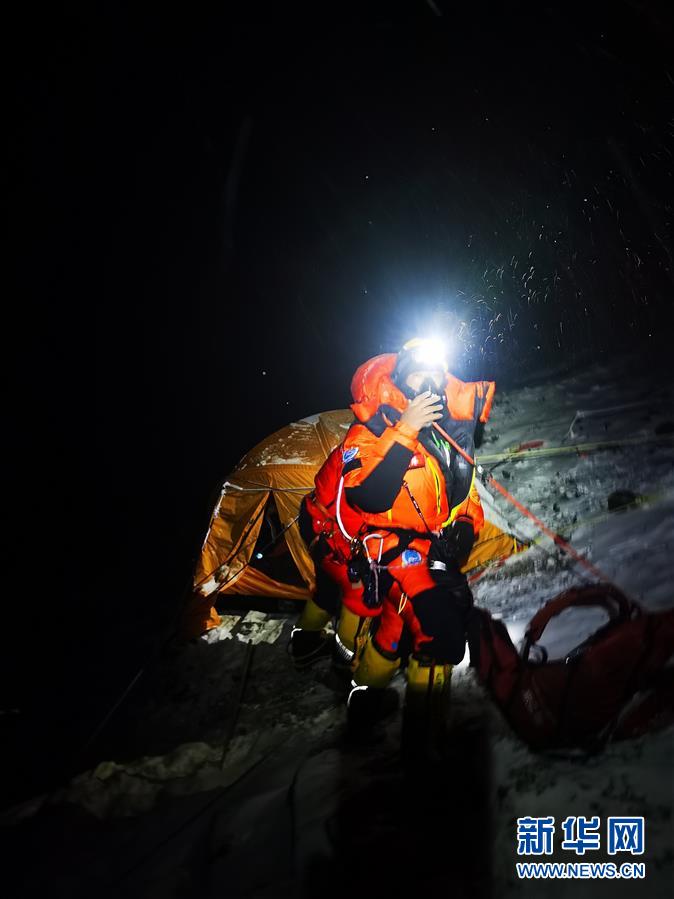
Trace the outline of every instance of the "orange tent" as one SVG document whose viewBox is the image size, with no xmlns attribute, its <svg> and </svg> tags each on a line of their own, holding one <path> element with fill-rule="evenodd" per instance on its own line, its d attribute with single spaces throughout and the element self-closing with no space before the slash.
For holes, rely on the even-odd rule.
<svg viewBox="0 0 674 899">
<path fill-rule="evenodd" d="M 188 607 L 184 631 L 190 636 L 200 634 L 220 623 L 214 606 L 218 598 L 229 594 L 302 600 L 308 598 L 314 585 L 313 564 L 295 522 L 302 497 L 313 488 L 315 475 L 331 451 L 344 437 L 353 419 L 351 410 L 333 410 L 295 422 L 267 437 L 244 457 L 225 481 L 214 509 L 195 572 L 192 597 Z M 507 556 L 522 548 L 522 544 L 491 521 L 486 508 L 486 521 L 464 570 L 471 570 Z"/>
</svg>

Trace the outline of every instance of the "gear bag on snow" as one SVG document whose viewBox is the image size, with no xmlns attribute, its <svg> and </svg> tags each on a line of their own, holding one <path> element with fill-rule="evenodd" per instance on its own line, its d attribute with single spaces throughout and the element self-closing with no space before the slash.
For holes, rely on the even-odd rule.
<svg viewBox="0 0 674 899">
<path fill-rule="evenodd" d="M 571 748 L 598 749 L 609 739 L 632 737 L 674 722 L 674 609 L 656 613 L 648 613 L 611 585 L 600 584 L 571 589 L 552 599 L 534 615 L 527 628 L 521 653 L 514 647 L 504 623 L 493 618 L 486 610 L 475 608 L 469 639 L 472 666 L 518 736 L 533 749 Z M 609 621 L 559 660 L 548 661 L 546 649 L 538 643 L 549 621 L 568 607 L 600 607 L 608 611 Z"/>
</svg>

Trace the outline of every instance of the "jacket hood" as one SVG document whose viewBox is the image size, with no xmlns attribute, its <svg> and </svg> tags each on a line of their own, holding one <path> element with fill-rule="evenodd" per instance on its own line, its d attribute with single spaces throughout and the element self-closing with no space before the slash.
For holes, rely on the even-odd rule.
<svg viewBox="0 0 674 899">
<path fill-rule="evenodd" d="M 351 383 L 351 392 L 354 401 L 350 407 L 360 422 L 367 422 L 377 411 L 380 405 L 388 405 L 402 412 L 408 406 L 408 400 L 391 379 L 397 359 L 397 354 L 391 353 L 376 356 L 365 362 L 356 370 Z M 448 372 L 445 383 L 445 392 L 449 415 L 456 420 L 470 420 L 486 422 L 489 417 L 496 387 L 494 381 L 464 382 Z"/>
<path fill-rule="evenodd" d="M 351 382 L 351 391 L 354 401 L 350 406 L 359 421 L 366 422 L 376 413 L 380 405 L 385 404 L 393 407 L 402 412 L 406 408 L 408 401 L 404 394 L 398 389 L 391 379 L 391 375 L 395 367 L 397 356 L 394 352 L 376 356 L 362 364 L 356 371 Z"/>
</svg>

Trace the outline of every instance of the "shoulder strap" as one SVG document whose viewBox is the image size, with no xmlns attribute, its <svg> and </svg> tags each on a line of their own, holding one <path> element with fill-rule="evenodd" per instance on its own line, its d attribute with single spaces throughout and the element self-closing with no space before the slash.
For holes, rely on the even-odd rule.
<svg viewBox="0 0 674 899">
<path fill-rule="evenodd" d="M 542 607 L 531 620 L 525 634 L 525 641 L 522 654 L 524 658 L 528 657 L 529 648 L 540 639 L 549 621 L 567 608 L 576 607 L 598 606 L 604 608 L 608 613 L 611 621 L 627 620 L 641 613 L 640 608 L 626 597 L 616 588 L 609 584 L 597 584 L 581 588 L 573 588 L 561 594 Z"/>
</svg>

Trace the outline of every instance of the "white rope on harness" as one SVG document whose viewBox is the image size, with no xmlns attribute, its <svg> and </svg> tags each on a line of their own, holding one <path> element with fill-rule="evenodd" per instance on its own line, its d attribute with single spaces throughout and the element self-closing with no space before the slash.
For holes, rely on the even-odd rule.
<svg viewBox="0 0 674 899">
<path fill-rule="evenodd" d="M 344 475 L 340 479 L 338 490 L 336 505 L 336 517 L 341 532 L 350 544 L 354 538 L 347 532 L 342 520 L 340 511 L 342 494 L 343 493 Z"/>
<path fill-rule="evenodd" d="M 374 560 L 370 555 L 367 545 L 367 541 L 373 538 L 379 538 L 380 541 L 379 546 L 379 550 L 377 558 L 377 564 L 381 561 L 384 538 L 383 535 L 375 532 L 362 538 L 363 547 L 366 553 L 369 562 L 373 564 Z"/>
<path fill-rule="evenodd" d="M 363 537 L 362 541 L 371 572 L 374 579 L 374 593 L 375 597 L 379 597 L 379 572 L 384 566 L 380 565 L 382 555 L 384 536 L 378 533 L 374 533 Z M 367 541 L 373 538 L 379 538 L 379 549 L 376 561 L 370 556 L 369 549 L 367 545 Z"/>
<path fill-rule="evenodd" d="M 383 548 L 384 536 L 378 533 L 373 533 L 363 538 L 362 543 L 370 568 L 374 578 L 375 590 L 375 596 L 379 595 L 379 571 Z M 352 544 L 355 538 L 350 535 L 346 529 L 343 523 L 340 510 L 344 483 L 344 476 L 341 476 L 339 484 L 336 503 L 336 516 L 339 528 L 343 536 Z M 376 561 L 371 556 L 367 545 L 367 541 L 373 538 L 379 538 L 379 548 Z"/>
</svg>

